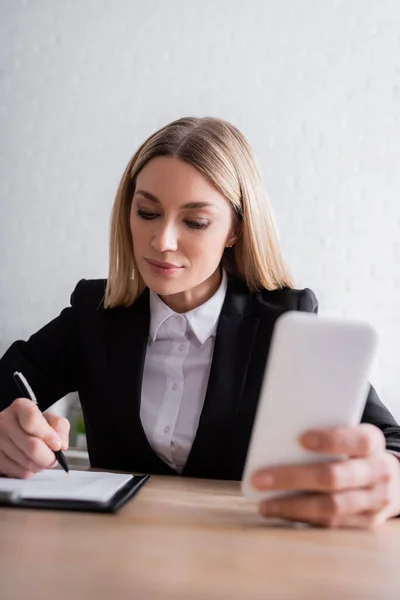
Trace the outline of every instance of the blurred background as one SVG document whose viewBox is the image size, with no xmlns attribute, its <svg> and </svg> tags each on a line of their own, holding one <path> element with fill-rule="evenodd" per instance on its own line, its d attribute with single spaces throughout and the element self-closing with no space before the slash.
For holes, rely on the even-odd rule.
<svg viewBox="0 0 400 600">
<path fill-rule="evenodd" d="M 400 419 L 400 5 L 399 0 L 229 0 L 147 0 L 0 0 L 0 355 L 15 339 L 25 339 L 68 305 L 71 292 L 80 278 L 107 277 L 109 216 L 117 187 L 127 162 L 142 141 L 162 125 L 182 116 L 216 116 L 230 121 L 241 130 L 255 150 L 276 214 L 284 252 L 299 287 L 312 287 L 320 300 L 320 314 L 366 319 L 377 328 L 381 343 L 371 379 L 384 403 Z M 74 394 L 56 404 L 56 410 L 67 415 L 78 399 Z M 73 407 L 73 419 L 79 431 L 79 408 Z"/>
</svg>

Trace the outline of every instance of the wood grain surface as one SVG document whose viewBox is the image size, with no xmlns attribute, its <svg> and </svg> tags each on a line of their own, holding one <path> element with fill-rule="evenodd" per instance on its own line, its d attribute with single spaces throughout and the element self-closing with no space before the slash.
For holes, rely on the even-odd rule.
<svg viewBox="0 0 400 600">
<path fill-rule="evenodd" d="M 240 495 L 239 483 L 153 476 L 135 498 L 114 515 L 102 515 L 56 511 L 0 508 L 0 600 L 41 600 L 133 598 L 141 600 L 174 599 L 297 599 L 340 600 L 349 598 L 393 600 L 400 598 L 400 519 L 392 520 L 374 532 L 350 530 L 328 530 L 262 519 L 254 506 Z"/>
</svg>

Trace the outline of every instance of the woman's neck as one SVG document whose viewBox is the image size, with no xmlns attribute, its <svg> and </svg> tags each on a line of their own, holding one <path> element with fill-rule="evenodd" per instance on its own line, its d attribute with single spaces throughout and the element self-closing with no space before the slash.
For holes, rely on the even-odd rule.
<svg viewBox="0 0 400 600">
<path fill-rule="evenodd" d="M 175 312 L 180 313 L 188 312 L 208 301 L 217 291 L 221 283 L 222 274 L 219 267 L 208 279 L 190 290 L 164 296 L 160 296 L 164 303 Z"/>
</svg>

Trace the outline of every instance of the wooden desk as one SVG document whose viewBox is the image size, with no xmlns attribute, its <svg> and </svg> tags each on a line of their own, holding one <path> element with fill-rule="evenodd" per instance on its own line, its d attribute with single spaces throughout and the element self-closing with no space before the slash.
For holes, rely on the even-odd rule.
<svg viewBox="0 0 400 600">
<path fill-rule="evenodd" d="M 398 600 L 400 596 L 400 519 L 391 521 L 375 532 L 326 530 L 266 523 L 258 516 L 254 507 L 241 497 L 237 483 L 153 476 L 136 497 L 116 515 L 104 515 L 0 508 L 0 600 L 94 600 L 131 598 L 137 600 L 177 599 L 188 600 L 205 598 L 234 600 L 271 599 L 337 600 L 362 599 Z"/>
</svg>

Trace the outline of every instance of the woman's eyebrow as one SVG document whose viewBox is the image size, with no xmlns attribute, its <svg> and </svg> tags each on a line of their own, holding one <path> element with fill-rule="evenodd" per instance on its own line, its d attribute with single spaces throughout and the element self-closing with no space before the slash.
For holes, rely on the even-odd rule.
<svg viewBox="0 0 400 600">
<path fill-rule="evenodd" d="M 212 209 L 217 207 L 213 204 L 208 202 L 202 201 L 195 201 L 184 204 L 179 208 L 183 209 L 195 209 L 211 207 Z M 136 190 L 135 194 L 140 194 L 149 200 L 159 204 L 162 204 L 158 197 L 151 193 L 147 191 L 143 190 Z"/>
</svg>

